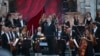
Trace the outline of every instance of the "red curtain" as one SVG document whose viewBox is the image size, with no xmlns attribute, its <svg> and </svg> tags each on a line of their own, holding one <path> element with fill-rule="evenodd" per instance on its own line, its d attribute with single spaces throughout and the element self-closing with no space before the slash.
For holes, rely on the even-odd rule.
<svg viewBox="0 0 100 56">
<path fill-rule="evenodd" d="M 30 32 L 31 34 L 32 32 L 32 26 L 33 28 L 33 32 L 36 30 L 39 25 L 39 20 L 44 12 L 45 12 L 44 9 L 43 7 L 42 10 L 34 17 L 30 19 L 32 20 L 28 21 L 28 26 L 27 24 L 28 29 Z"/>
<path fill-rule="evenodd" d="M 23 19 L 27 21 L 28 23 L 27 27 L 28 25 L 28 30 L 31 30 L 33 24 L 33 28 L 36 29 L 39 25 L 38 24 L 39 20 L 41 17 L 41 16 L 44 12 L 48 15 L 55 13 L 57 15 L 58 15 L 60 11 L 59 7 L 60 9 L 60 6 L 61 0 L 17 0 L 17 11 L 23 15 Z"/>
<path fill-rule="evenodd" d="M 61 3 L 61 0 L 48 0 L 48 1 L 45 7 L 46 9 L 45 10 L 47 15 L 49 15 L 55 13 L 57 15 L 58 15 L 61 7 L 60 8 Z"/>
<path fill-rule="evenodd" d="M 23 18 L 28 21 L 37 15 L 43 8 L 45 6 L 46 0 L 17 0 L 17 11 L 22 14 L 23 14 Z"/>
</svg>

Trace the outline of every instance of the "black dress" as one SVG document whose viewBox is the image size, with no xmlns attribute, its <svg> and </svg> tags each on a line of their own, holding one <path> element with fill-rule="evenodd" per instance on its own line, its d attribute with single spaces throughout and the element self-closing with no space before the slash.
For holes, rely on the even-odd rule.
<svg viewBox="0 0 100 56">
<path fill-rule="evenodd" d="M 94 56 L 93 47 L 92 41 L 88 41 L 87 39 L 87 44 L 88 44 L 86 49 L 85 56 Z"/>
</svg>

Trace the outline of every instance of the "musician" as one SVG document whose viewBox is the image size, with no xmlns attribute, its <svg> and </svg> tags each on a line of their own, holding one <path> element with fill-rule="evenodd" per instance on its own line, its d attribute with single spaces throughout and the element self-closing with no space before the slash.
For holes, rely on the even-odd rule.
<svg viewBox="0 0 100 56">
<path fill-rule="evenodd" d="M 67 27 L 71 27 L 70 26 L 69 18 L 68 17 L 70 16 L 68 16 L 64 18 L 64 23 Z"/>
<path fill-rule="evenodd" d="M 22 40 L 21 44 L 22 50 L 22 54 L 26 56 L 30 56 L 30 54 L 29 50 L 31 46 L 31 42 L 28 35 L 27 34 L 27 27 L 25 27 L 27 26 L 23 27 L 21 32 L 22 36 L 20 37 L 22 37 L 21 42 Z"/>
<path fill-rule="evenodd" d="M 73 41 L 73 39 L 76 39 L 77 42 L 76 35 L 76 33 L 71 29 L 73 28 L 68 28 L 66 31 L 68 41 L 67 39 L 67 43 L 69 43 L 71 51 L 72 56 L 76 56 L 77 52 L 77 48 L 78 48 Z M 71 43 L 72 40 L 73 43 Z"/>
<path fill-rule="evenodd" d="M 78 15 L 75 15 L 74 18 L 74 25 L 78 25 L 79 23 Z"/>
<path fill-rule="evenodd" d="M 56 34 L 57 39 L 56 37 L 57 41 L 57 47 L 59 51 L 56 52 L 58 52 L 60 56 L 65 56 L 66 44 L 66 39 L 62 38 L 67 36 L 63 34 L 67 34 L 62 30 L 62 26 L 60 25 L 58 25 L 57 27 Z"/>
<path fill-rule="evenodd" d="M 39 38 L 44 37 L 42 32 L 42 28 L 39 26 L 37 29 L 37 30 L 34 35 L 32 39 L 34 40 L 33 48 L 34 52 L 40 52 L 39 40 L 40 41 L 42 40 Z"/>
<path fill-rule="evenodd" d="M 95 20 L 97 24 L 97 26 L 99 26 L 100 28 L 100 11 L 99 11 L 96 16 Z"/>
<path fill-rule="evenodd" d="M 85 29 L 85 32 L 87 45 L 85 53 L 85 56 L 94 56 L 94 51 L 93 48 L 94 50 L 93 45 L 93 37 L 89 30 L 87 29 Z"/>
<path fill-rule="evenodd" d="M 44 26 L 47 22 L 46 21 L 47 17 L 45 13 L 44 13 L 40 19 L 39 22 L 39 24 L 42 28 L 42 33 L 44 33 Z"/>
<path fill-rule="evenodd" d="M 10 27 L 9 31 L 10 41 L 14 43 L 15 39 L 16 41 L 16 36 L 14 32 L 15 32 L 15 27 L 13 26 L 11 27 Z M 17 55 L 16 54 L 16 50 L 12 50 L 12 52 L 13 56 Z M 11 47 L 12 49 L 14 48 L 12 47 Z M 16 44 L 15 47 L 16 49 Z"/>
<path fill-rule="evenodd" d="M 19 14 L 17 13 L 14 14 L 14 20 L 13 18 L 14 24 L 14 26 L 18 27 L 17 26 L 18 21 L 17 23 L 19 16 L 18 18 Z"/>
<path fill-rule="evenodd" d="M 9 28 L 8 27 L 4 27 L 4 34 L 1 35 L 2 41 L 2 48 L 7 49 L 5 50 L 11 51 L 10 48 L 10 39 L 9 32 Z"/>
<path fill-rule="evenodd" d="M 7 14 L 6 12 L 5 15 L 4 13 L 1 17 L 0 15 L 0 24 L 4 25 L 5 24 L 4 20 L 5 21 Z"/>
<path fill-rule="evenodd" d="M 87 25 L 89 25 L 92 21 L 91 13 L 89 11 L 88 13 L 87 11 L 86 16 L 84 19 L 84 23 Z"/>
<path fill-rule="evenodd" d="M 42 29 L 43 28 L 39 27 L 38 26 L 37 31 L 34 35 L 33 38 L 34 41 L 38 40 L 42 33 Z"/>
<path fill-rule="evenodd" d="M 62 30 L 62 26 L 60 25 L 58 25 L 56 31 L 55 35 L 59 41 L 61 38 Z"/>
<path fill-rule="evenodd" d="M 52 16 L 52 21 L 54 24 L 55 26 L 58 22 L 58 20 L 55 13 L 53 13 Z"/>
<path fill-rule="evenodd" d="M 93 23 L 93 34 L 94 34 L 96 38 L 97 44 L 95 48 L 95 51 L 99 51 L 100 53 L 100 47 L 99 49 L 100 45 L 100 28 L 95 24 L 97 23 Z"/>
<path fill-rule="evenodd" d="M 0 16 L 0 22 L 2 22 L 2 16 Z"/>
<path fill-rule="evenodd" d="M 17 20 L 15 24 L 16 24 L 16 27 L 23 27 L 27 25 L 25 24 L 27 24 L 25 20 L 24 21 L 22 17 L 24 17 L 20 14 L 19 13 L 18 19 L 15 20 Z"/>
<path fill-rule="evenodd" d="M 55 40 L 54 36 L 55 32 L 55 26 L 52 22 L 51 19 L 52 21 L 52 17 L 50 15 L 47 19 L 47 22 L 44 26 L 44 35 L 46 36 L 47 44 L 48 42 L 49 53 L 54 53 L 54 50 Z"/>
<path fill-rule="evenodd" d="M 13 19 L 13 15 L 9 13 L 6 18 L 5 21 L 5 25 L 6 27 L 10 27 L 14 25 Z"/>
</svg>

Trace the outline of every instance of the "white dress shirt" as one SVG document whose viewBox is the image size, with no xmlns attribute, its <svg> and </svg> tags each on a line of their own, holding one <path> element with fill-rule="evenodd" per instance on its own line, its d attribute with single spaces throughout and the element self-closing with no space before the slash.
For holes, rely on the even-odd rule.
<svg viewBox="0 0 100 56">
<path fill-rule="evenodd" d="M 94 28 L 94 33 L 96 33 L 97 27 Z"/>
<path fill-rule="evenodd" d="M 23 20 L 20 21 L 22 28 L 24 26 L 23 21 Z"/>
<path fill-rule="evenodd" d="M 6 34 L 8 41 L 9 44 L 10 42 L 10 37 L 7 32 Z"/>
</svg>

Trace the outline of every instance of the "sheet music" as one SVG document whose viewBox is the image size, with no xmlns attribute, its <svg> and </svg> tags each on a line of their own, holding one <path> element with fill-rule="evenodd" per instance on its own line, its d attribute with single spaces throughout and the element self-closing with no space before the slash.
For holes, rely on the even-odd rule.
<svg viewBox="0 0 100 56">
<path fill-rule="evenodd" d="M 74 42 L 77 48 L 79 48 L 79 46 L 76 40 L 77 39 L 73 39 Z"/>
<path fill-rule="evenodd" d="M 16 45 L 19 39 L 17 37 L 13 44 L 13 46 L 17 46 Z"/>
</svg>

